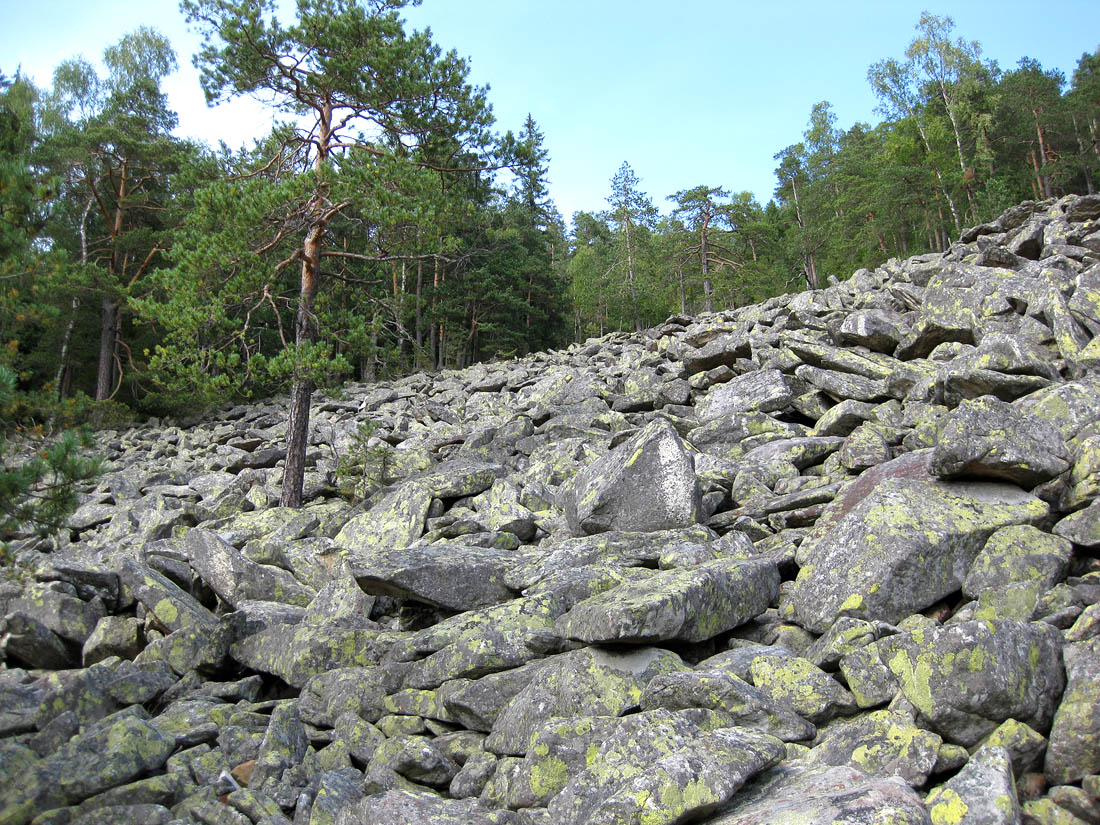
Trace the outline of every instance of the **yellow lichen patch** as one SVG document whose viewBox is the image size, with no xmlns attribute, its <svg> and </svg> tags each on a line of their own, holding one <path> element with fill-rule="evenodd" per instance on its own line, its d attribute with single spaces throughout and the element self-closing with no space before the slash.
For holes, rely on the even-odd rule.
<svg viewBox="0 0 1100 825">
<path fill-rule="evenodd" d="M 933 792 L 926 802 L 933 825 L 957 825 L 962 822 L 970 808 L 957 792 L 950 788 L 945 787 Z"/>
</svg>

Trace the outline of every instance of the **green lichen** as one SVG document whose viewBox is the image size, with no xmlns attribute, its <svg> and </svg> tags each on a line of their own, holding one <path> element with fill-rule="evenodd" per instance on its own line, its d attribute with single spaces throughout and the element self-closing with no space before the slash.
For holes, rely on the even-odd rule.
<svg viewBox="0 0 1100 825">
<path fill-rule="evenodd" d="M 569 781 L 568 765 L 558 757 L 548 757 L 535 761 L 530 767 L 530 786 L 533 793 L 538 800 L 548 800 L 561 791 Z"/>
</svg>

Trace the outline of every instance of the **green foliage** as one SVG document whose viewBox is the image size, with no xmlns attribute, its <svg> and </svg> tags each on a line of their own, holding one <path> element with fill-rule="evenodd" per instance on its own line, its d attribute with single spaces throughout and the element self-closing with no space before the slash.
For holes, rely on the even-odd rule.
<svg viewBox="0 0 1100 825">
<path fill-rule="evenodd" d="M 15 398 L 16 377 L 9 368 L 0 365 L 0 416 L 6 426 L 0 436 L 0 540 L 7 540 L 27 529 L 44 536 L 61 528 L 78 503 L 77 492 L 79 485 L 96 477 L 100 471 L 100 462 L 84 452 L 91 444 L 90 436 L 84 431 L 67 431 L 53 437 L 44 434 L 40 428 L 22 428 L 11 438 L 11 405 Z"/>
<path fill-rule="evenodd" d="M 378 427 L 376 422 L 368 420 L 359 425 L 345 451 L 337 456 L 337 463 L 335 472 L 337 489 L 340 495 L 352 502 L 363 501 L 391 480 L 389 476 L 393 458 L 393 446 L 374 437 Z"/>
<path fill-rule="evenodd" d="M 441 369 L 563 345 L 571 340 L 658 324 L 671 313 L 721 310 L 845 276 L 893 257 L 946 249 L 965 225 L 990 219 L 1020 200 L 1096 190 L 1100 176 L 1100 51 L 1082 55 L 1070 80 L 1026 57 L 1008 71 L 983 58 L 979 44 L 956 36 L 951 18 L 921 14 L 910 42 L 868 69 L 884 121 L 841 128 L 828 101 L 812 106 L 803 133 L 776 155 L 777 187 L 763 205 L 731 182 L 709 182 L 673 193 L 663 217 L 627 162 L 610 177 L 607 210 L 574 215 L 570 234 L 549 196 L 550 160 L 543 133 L 530 114 L 514 134 L 495 135 L 486 89 L 470 84 L 466 61 L 434 44 L 430 32 L 407 31 L 400 17 L 407 0 L 301 0 L 281 19 L 275 1 L 183 0 L 182 10 L 203 39 L 196 58 L 208 100 L 253 94 L 290 120 L 240 150 L 202 148 L 172 136 L 177 122 L 160 87 L 177 62 L 168 39 L 147 27 L 125 34 L 102 51 L 104 73 L 80 57 L 59 64 L 48 89 L 0 75 L 0 362 L 17 376 L 8 421 L 125 426 L 130 405 L 158 413 L 189 412 L 223 402 L 422 369 Z"/>
</svg>

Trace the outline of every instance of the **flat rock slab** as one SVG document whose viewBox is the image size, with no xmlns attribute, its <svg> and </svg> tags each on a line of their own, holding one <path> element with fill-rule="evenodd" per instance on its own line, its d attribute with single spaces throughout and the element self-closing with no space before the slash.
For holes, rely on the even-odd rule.
<svg viewBox="0 0 1100 825">
<path fill-rule="evenodd" d="M 516 595 L 505 583 L 505 576 L 516 563 L 516 554 L 507 551 L 447 543 L 415 546 L 398 549 L 378 549 L 353 554 L 349 559 L 352 574 L 362 589 L 369 594 L 393 596 L 412 600 L 454 611 L 466 611 L 511 600 Z"/>
<path fill-rule="evenodd" d="M 433 496 L 429 489 L 417 481 L 410 481 L 399 486 L 367 511 L 349 520 L 334 538 L 335 545 L 348 551 L 349 558 L 379 550 L 386 551 L 403 549 L 417 540 L 423 534 L 425 521 Z"/>
<path fill-rule="evenodd" d="M 777 763 L 786 752 L 780 741 L 760 732 L 739 728 L 724 728 L 707 732 L 681 714 L 658 710 L 626 717 L 591 757 L 584 770 L 570 778 L 564 789 L 549 804 L 551 819 L 557 825 L 615 825 L 626 822 L 651 822 L 657 825 L 686 821 L 704 815 L 725 802 L 754 774 Z"/>
<path fill-rule="evenodd" d="M 770 412 L 784 409 L 792 402 L 793 394 L 783 374 L 776 368 L 751 372 L 715 387 L 696 406 L 699 419 L 704 422 L 747 411 Z"/>
<path fill-rule="evenodd" d="M 974 559 L 994 531 L 1010 525 L 1039 523 L 1049 512 L 1048 504 L 1014 486 L 987 482 L 926 482 L 914 479 L 887 478 L 861 499 L 822 537 L 815 542 L 796 580 L 792 598 L 798 621 L 810 631 L 823 634 L 840 615 L 894 623 L 959 590 Z"/>
<path fill-rule="evenodd" d="M 734 628 L 763 613 L 777 596 L 780 577 L 775 561 L 762 560 L 717 560 L 690 567 L 661 571 L 645 580 L 623 584 L 581 601 L 555 623 L 555 629 L 560 635 L 590 643 L 613 642 L 643 643 L 667 640 L 702 641 Z"/>
<path fill-rule="evenodd" d="M 785 741 L 796 741 L 812 739 L 817 731 L 815 726 L 793 711 L 773 701 L 767 694 L 731 673 L 715 670 L 696 670 L 663 674 L 652 678 L 647 684 L 641 698 L 641 707 L 646 710 L 661 708 L 676 710 L 699 708 L 709 709 L 727 715 L 735 726 L 757 729 Z"/>
<path fill-rule="evenodd" d="M 830 767 L 785 763 L 763 774 L 740 793 L 727 812 L 709 820 L 707 825 L 777 825 L 791 823 L 802 825 L 933 825 L 920 797 L 902 779 L 872 776 L 851 767 L 836 766 Z"/>
<path fill-rule="evenodd" d="M 261 565 L 247 559 L 237 549 L 210 530 L 191 528 L 184 539 L 184 549 L 195 572 L 223 601 L 235 607 L 244 600 L 257 600 L 279 602 L 306 607 L 317 593 L 299 582 L 287 571 L 268 565 Z"/>
<path fill-rule="evenodd" d="M 163 766 L 176 747 L 172 737 L 164 735 L 138 714 L 123 712 L 115 716 L 107 718 L 73 738 L 24 777 L 22 781 L 6 789 L 0 800 L 0 810 L 16 816 L 4 822 L 26 822 L 37 812 L 64 805 L 71 805 L 98 793 L 128 782 Z M 30 804 L 29 816 L 22 820 L 17 813 Z"/>
<path fill-rule="evenodd" d="M 658 418 L 647 425 L 642 431 L 578 473 L 563 492 L 565 512 L 571 531 L 577 536 L 616 530 L 648 532 L 692 525 L 701 519 L 701 493 L 692 458 L 674 427 L 666 419 Z"/>
<path fill-rule="evenodd" d="M 313 676 L 336 668 L 361 667 L 377 664 L 392 642 L 388 633 L 372 630 L 322 626 L 276 625 L 239 641 L 232 646 L 230 654 L 234 660 L 256 671 L 276 675 L 292 686 L 300 688 Z"/>
<path fill-rule="evenodd" d="M 409 825 L 413 823 L 431 823 L 435 825 L 530 825 L 530 819 L 521 813 L 504 810 L 493 810 L 485 807 L 475 800 L 456 800 L 444 799 L 434 795 L 400 790 L 390 790 L 383 793 L 367 797 L 353 807 L 341 811 L 336 818 L 336 825 Z"/>
</svg>

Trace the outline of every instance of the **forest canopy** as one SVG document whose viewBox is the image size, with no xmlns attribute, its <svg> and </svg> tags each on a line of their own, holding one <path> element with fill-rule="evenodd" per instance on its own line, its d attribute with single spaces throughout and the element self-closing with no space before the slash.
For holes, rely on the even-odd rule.
<svg viewBox="0 0 1100 825">
<path fill-rule="evenodd" d="M 595 335 L 656 325 L 672 314 L 717 311 L 792 290 L 817 287 L 888 259 L 948 248 L 964 227 L 987 221 L 1018 201 L 1095 191 L 1100 174 L 1100 50 L 1080 57 L 1070 78 L 1025 56 L 1009 69 L 983 58 L 980 44 L 956 36 L 951 19 L 923 13 L 908 48 L 867 68 L 882 120 L 841 129 L 827 100 L 813 105 L 803 133 L 775 152 L 776 188 L 764 205 L 733 181 L 684 181 L 678 192 L 649 193 L 627 160 L 608 173 L 606 209 L 562 217 L 547 193 L 551 162 L 539 122 L 495 123 L 488 90 L 470 82 L 467 61 L 404 24 L 405 0 L 301 0 L 294 20 L 279 20 L 274 1 L 183 0 L 180 11 L 204 40 L 195 60 L 208 101 L 251 95 L 277 110 L 282 123 L 238 151 L 180 137 L 162 83 L 182 59 L 162 33 L 141 27 L 102 49 L 102 71 L 78 56 L 57 65 L 51 84 L 38 88 L 9 65 L 0 86 L 0 363 L 17 378 L 4 416 L 7 423 L 198 411 L 221 403 L 290 390 L 298 414 L 290 429 L 307 427 L 302 410 L 315 387 L 420 369 L 443 369 L 560 346 Z"/>
</svg>

